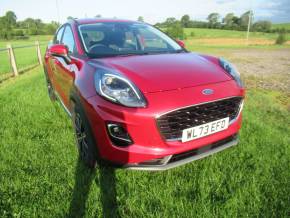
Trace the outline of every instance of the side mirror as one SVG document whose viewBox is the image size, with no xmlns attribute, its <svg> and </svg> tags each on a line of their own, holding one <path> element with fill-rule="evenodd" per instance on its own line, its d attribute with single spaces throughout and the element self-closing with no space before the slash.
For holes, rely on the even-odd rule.
<svg viewBox="0 0 290 218">
<path fill-rule="evenodd" d="M 176 39 L 176 42 L 183 48 L 185 48 L 185 44 L 182 40 Z"/>
<path fill-rule="evenodd" d="M 60 44 L 50 45 L 48 52 L 49 50 L 49 52 L 52 56 L 61 57 L 64 59 L 67 64 L 71 63 L 71 58 L 69 56 L 68 48 L 64 45 Z"/>
</svg>

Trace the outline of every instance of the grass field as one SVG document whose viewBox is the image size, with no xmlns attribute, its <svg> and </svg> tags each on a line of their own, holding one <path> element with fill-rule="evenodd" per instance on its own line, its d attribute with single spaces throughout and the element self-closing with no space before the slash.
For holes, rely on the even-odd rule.
<svg viewBox="0 0 290 218">
<path fill-rule="evenodd" d="M 275 41 L 279 34 L 274 33 L 250 32 L 248 45 L 246 39 L 246 32 L 244 31 L 223 30 L 217 29 L 190 28 L 189 28 L 185 29 L 186 38 L 185 42 L 189 49 L 193 49 L 195 47 L 207 47 L 230 48 L 247 48 L 252 47 L 256 48 L 258 47 L 269 48 L 278 47 L 275 45 Z M 285 34 L 288 41 L 284 46 L 289 47 L 290 45 L 290 34 Z"/>
<path fill-rule="evenodd" d="M 225 30 L 218 29 L 197 28 L 185 28 L 185 33 L 189 38 L 192 31 L 194 34 L 193 38 L 246 38 L 246 31 Z M 275 39 L 277 38 L 277 34 L 275 33 L 268 33 L 256 32 L 252 32 L 251 31 L 250 36 L 254 38 L 271 39 Z"/>
<path fill-rule="evenodd" d="M 290 30 L 290 23 L 283 23 L 279 24 L 274 24 L 273 23 L 272 28 L 284 28 L 288 30 Z"/>
<path fill-rule="evenodd" d="M 207 158 L 169 171 L 156 173 L 124 170 L 102 169 L 94 171 L 87 170 L 78 160 L 71 122 L 59 104 L 52 104 L 47 97 L 44 76 L 39 67 L 18 77 L 5 82 L 0 85 L 0 176 L 0 217 L 153 217 L 289 217 L 290 206 L 290 134 L 290 121 L 289 96 L 280 91 L 263 90 L 258 88 L 248 90 L 244 113 L 244 121 L 239 145 Z"/>
<path fill-rule="evenodd" d="M 36 48 L 35 46 L 31 47 L 25 48 L 18 48 L 14 49 L 15 56 L 17 64 L 17 66 L 19 70 L 24 69 L 28 67 L 37 63 L 37 59 Z M 41 45 L 41 50 L 44 55 L 44 53 L 45 49 L 49 40 L 51 40 L 52 36 L 31 36 L 28 40 L 24 40 L 4 41 L 0 41 L 0 49 L 2 48 L 6 48 L 7 44 L 11 44 L 14 47 L 26 45 L 35 45 L 35 41 L 39 41 Z M 8 52 L 6 51 L 0 51 L 0 81 L 1 79 L 1 75 L 6 74 L 12 72 L 11 65 L 10 67 Z"/>
</svg>

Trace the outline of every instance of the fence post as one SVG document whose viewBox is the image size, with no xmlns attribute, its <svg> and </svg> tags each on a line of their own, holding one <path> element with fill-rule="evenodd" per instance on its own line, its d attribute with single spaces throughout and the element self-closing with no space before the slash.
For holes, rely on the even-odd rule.
<svg viewBox="0 0 290 218">
<path fill-rule="evenodd" d="M 18 71 L 16 62 L 14 52 L 12 47 L 9 43 L 7 46 L 9 57 L 13 72 L 14 76 L 18 76 Z"/>
<path fill-rule="evenodd" d="M 39 64 L 42 66 L 43 66 L 42 56 L 41 53 L 39 41 L 37 41 L 35 42 L 37 54 Z"/>
</svg>

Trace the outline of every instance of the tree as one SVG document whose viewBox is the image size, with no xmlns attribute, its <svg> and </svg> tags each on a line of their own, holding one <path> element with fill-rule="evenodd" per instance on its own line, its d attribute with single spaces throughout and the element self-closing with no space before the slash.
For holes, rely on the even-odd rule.
<svg viewBox="0 0 290 218">
<path fill-rule="evenodd" d="M 14 12 L 12 11 L 7 11 L 5 15 L 6 21 L 7 23 L 10 27 L 15 26 L 17 18 Z"/>
<path fill-rule="evenodd" d="M 220 17 L 221 16 L 217 13 L 212 13 L 208 15 L 207 19 L 209 22 L 209 26 L 211 27 L 215 27 L 219 21 Z"/>
<path fill-rule="evenodd" d="M 46 34 L 52 35 L 55 34 L 56 31 L 59 26 L 60 25 L 56 22 L 53 21 L 49 24 L 45 25 L 44 32 Z"/>
<path fill-rule="evenodd" d="M 12 38 L 14 33 L 12 29 L 15 25 L 16 27 L 16 22 L 17 18 L 14 12 L 12 11 L 7 11 L 5 15 L 6 16 L 0 17 L 0 38 L 6 39 L 7 40 Z"/>
<path fill-rule="evenodd" d="M 43 23 L 41 19 L 38 19 L 28 18 L 22 21 L 17 21 L 17 17 L 13 11 L 9 11 L 5 13 L 5 16 L 0 17 L 0 39 L 4 39 L 9 40 L 14 37 L 19 38 L 28 38 L 27 34 L 28 35 L 34 35 L 47 34 L 51 35 L 55 33 L 57 28 L 61 25 L 60 24 L 56 22 L 52 21 L 51 23 Z"/>
<path fill-rule="evenodd" d="M 101 14 L 98 14 L 94 17 L 99 18 L 103 17 L 102 16 Z"/>
<path fill-rule="evenodd" d="M 239 17 L 235 16 L 232 18 L 233 24 L 233 25 L 238 26 L 239 26 L 241 21 Z"/>
<path fill-rule="evenodd" d="M 252 11 L 248 11 L 246 12 L 245 13 L 241 15 L 240 20 L 240 26 L 242 30 L 248 29 L 247 28 L 249 22 L 249 18 L 252 26 L 253 15 Z"/>
<path fill-rule="evenodd" d="M 26 29 L 27 29 L 27 33 L 30 35 L 34 35 L 45 34 L 43 28 L 44 30 L 45 24 L 39 19 L 28 18 L 24 20 L 23 23 Z"/>
<path fill-rule="evenodd" d="M 223 21 L 222 22 L 226 25 L 224 26 L 231 27 L 232 27 L 234 21 L 233 18 L 235 17 L 234 13 L 228 13 L 223 19 Z"/>
<path fill-rule="evenodd" d="M 177 18 L 171 17 L 169 18 L 167 18 L 165 22 L 164 22 L 166 26 L 168 26 L 173 24 L 178 21 L 175 19 Z"/>
<path fill-rule="evenodd" d="M 144 18 L 141 16 L 139 16 L 138 19 L 139 22 L 144 22 Z"/>
<path fill-rule="evenodd" d="M 188 15 L 184 15 L 183 17 L 182 15 L 181 22 L 182 26 L 186 28 L 188 28 L 190 25 L 190 16 Z"/>
<path fill-rule="evenodd" d="M 68 15 L 67 20 L 73 20 L 75 19 L 71 16 L 69 16 Z"/>
</svg>

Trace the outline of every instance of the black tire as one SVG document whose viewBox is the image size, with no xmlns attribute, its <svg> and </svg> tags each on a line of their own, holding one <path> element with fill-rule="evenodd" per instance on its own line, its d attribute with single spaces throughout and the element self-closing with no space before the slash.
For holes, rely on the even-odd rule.
<svg viewBox="0 0 290 218">
<path fill-rule="evenodd" d="M 75 131 L 75 137 L 80 159 L 84 162 L 84 164 L 90 168 L 96 168 L 99 164 L 99 158 L 98 151 L 96 146 L 96 142 L 94 138 L 93 134 L 88 121 L 84 112 L 81 106 L 76 103 L 72 103 L 72 118 L 73 124 Z"/>
</svg>

